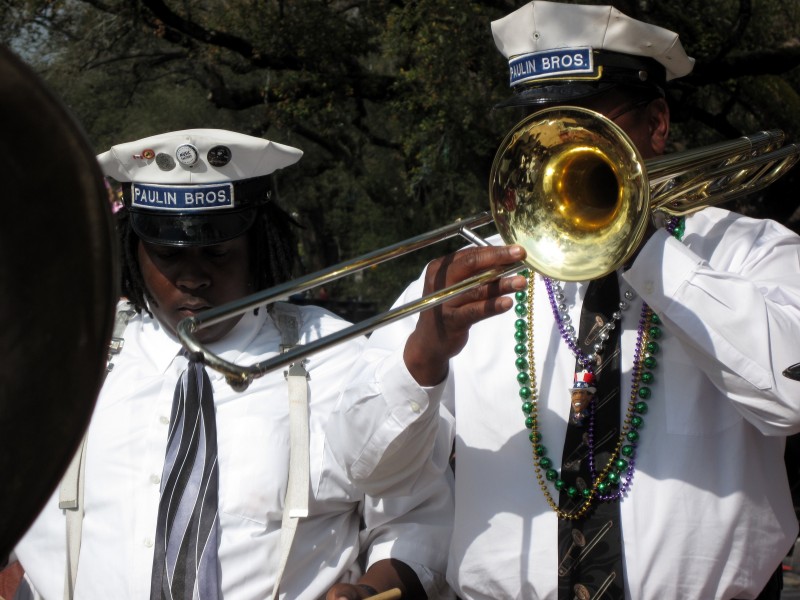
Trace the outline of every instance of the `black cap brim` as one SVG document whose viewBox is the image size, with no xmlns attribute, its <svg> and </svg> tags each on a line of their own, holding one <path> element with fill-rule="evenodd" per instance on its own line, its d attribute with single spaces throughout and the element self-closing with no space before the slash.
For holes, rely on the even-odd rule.
<svg viewBox="0 0 800 600">
<path fill-rule="evenodd" d="M 633 89 L 638 89 L 647 94 L 664 96 L 665 78 L 664 67 L 652 59 L 645 57 L 636 57 L 612 52 L 596 51 L 595 58 L 598 68 L 595 79 L 551 79 L 543 78 L 518 86 L 511 97 L 495 105 L 495 108 L 501 108 L 555 104 L 568 104 L 600 94 L 614 87 L 622 86 Z"/>
<path fill-rule="evenodd" d="M 218 214 L 170 214 L 162 212 L 131 210 L 130 215 L 132 228 L 141 240 L 153 244 L 182 247 L 214 245 L 242 236 L 253 224 L 258 210 L 254 207 L 242 210 L 225 212 Z"/>
<path fill-rule="evenodd" d="M 610 82 L 584 82 L 570 81 L 544 85 L 528 87 L 495 105 L 495 108 L 504 108 L 553 104 L 567 104 L 579 100 L 591 97 L 610 89 L 617 84 Z"/>
</svg>

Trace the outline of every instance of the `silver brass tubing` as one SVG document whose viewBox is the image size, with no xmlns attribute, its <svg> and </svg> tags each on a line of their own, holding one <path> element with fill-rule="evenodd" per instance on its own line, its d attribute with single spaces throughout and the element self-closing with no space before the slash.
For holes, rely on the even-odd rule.
<svg viewBox="0 0 800 600">
<path fill-rule="evenodd" d="M 355 338 L 408 316 L 438 305 L 473 288 L 519 271 L 526 267 L 520 263 L 501 269 L 494 269 L 474 276 L 445 289 L 362 321 L 318 340 L 295 348 L 270 359 L 248 366 L 237 365 L 216 356 L 193 336 L 201 329 L 264 305 L 359 271 L 367 267 L 413 251 L 441 240 L 470 231 L 471 238 L 486 246 L 484 241 L 468 229 L 487 224 L 493 220 L 488 213 L 482 213 L 465 221 L 453 224 L 323 271 L 263 291 L 185 319 L 178 324 L 177 333 L 182 343 L 190 353 L 200 359 L 208 366 L 224 374 L 230 386 L 240 391 L 246 389 L 254 378 L 259 377 L 275 369 L 289 365 L 301 358 L 335 345 Z"/>
<path fill-rule="evenodd" d="M 339 331 L 304 345 L 295 347 L 270 359 L 256 363 L 250 366 L 242 366 L 224 360 L 212 353 L 192 336 L 195 332 L 202 314 L 182 320 L 178 325 L 178 335 L 185 347 L 194 355 L 201 355 L 203 361 L 207 366 L 224 374 L 229 385 L 240 392 L 246 389 L 252 380 L 280 367 L 284 367 L 317 352 L 363 335 L 381 327 L 445 302 L 477 286 L 517 272 L 526 267 L 521 263 L 502 269 L 493 269 L 464 280 L 452 286 L 352 325 Z"/>
<path fill-rule="evenodd" d="M 490 212 L 483 212 L 476 215 L 414 237 L 319 271 L 272 287 L 220 306 L 208 310 L 188 319 L 195 322 L 195 331 L 229 319 L 233 315 L 240 314 L 276 301 L 285 300 L 292 296 L 356 273 L 371 267 L 405 255 L 443 240 L 462 235 L 462 231 L 483 226 L 493 221 Z"/>
<path fill-rule="evenodd" d="M 222 372 L 233 387 L 244 390 L 253 378 L 333 345 L 349 340 L 441 303 L 468 290 L 525 268 L 560 281 L 584 281 L 598 278 L 623 266 L 637 250 L 655 213 L 679 216 L 754 193 L 775 181 L 800 159 L 800 145 L 783 145 L 785 135 L 779 131 L 764 131 L 729 141 L 645 160 L 625 132 L 599 113 L 576 107 L 542 109 L 519 122 L 506 136 L 496 154 L 490 173 L 489 197 L 491 213 L 485 212 L 415 237 L 201 313 L 178 323 L 178 336 L 187 349 L 212 368 Z M 197 331 L 253 309 L 279 301 L 458 235 L 478 246 L 489 245 L 472 230 L 493 221 L 505 244 L 519 244 L 526 249 L 525 263 L 480 274 L 440 292 L 353 325 L 337 333 L 249 367 L 235 365 L 215 356 L 193 337 Z M 800 377 L 795 366 L 784 372 L 787 377 Z"/>
</svg>

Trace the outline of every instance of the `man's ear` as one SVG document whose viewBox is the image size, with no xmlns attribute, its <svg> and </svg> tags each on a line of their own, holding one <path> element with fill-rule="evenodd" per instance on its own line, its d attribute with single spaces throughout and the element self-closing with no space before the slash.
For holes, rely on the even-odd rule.
<svg viewBox="0 0 800 600">
<path fill-rule="evenodd" d="M 656 156 L 664 153 L 669 134 L 670 124 L 670 114 L 669 107 L 665 99 L 661 98 L 657 98 L 650 103 L 647 107 L 647 115 L 649 130 L 651 147 Z"/>
</svg>

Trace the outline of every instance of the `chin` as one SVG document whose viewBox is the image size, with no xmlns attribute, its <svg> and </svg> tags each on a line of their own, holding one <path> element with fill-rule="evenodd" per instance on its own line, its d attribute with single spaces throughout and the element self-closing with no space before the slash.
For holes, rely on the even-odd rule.
<svg viewBox="0 0 800 600">
<path fill-rule="evenodd" d="M 233 327 L 226 324 L 222 327 L 217 325 L 207 329 L 203 329 L 196 332 L 195 336 L 199 342 L 206 344 L 218 341 L 222 339 L 230 332 Z"/>
</svg>

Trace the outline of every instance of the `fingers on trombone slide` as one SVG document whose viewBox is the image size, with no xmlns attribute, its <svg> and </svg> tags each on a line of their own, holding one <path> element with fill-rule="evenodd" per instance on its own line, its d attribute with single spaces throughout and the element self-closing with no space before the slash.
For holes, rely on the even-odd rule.
<svg viewBox="0 0 800 600">
<path fill-rule="evenodd" d="M 526 257 L 525 249 L 519 245 L 501 246 L 482 246 L 465 248 L 453 253 L 434 260 L 431 264 L 436 272 L 444 271 L 454 278 L 459 279 L 497 267 L 502 267 L 520 262 Z"/>
</svg>

